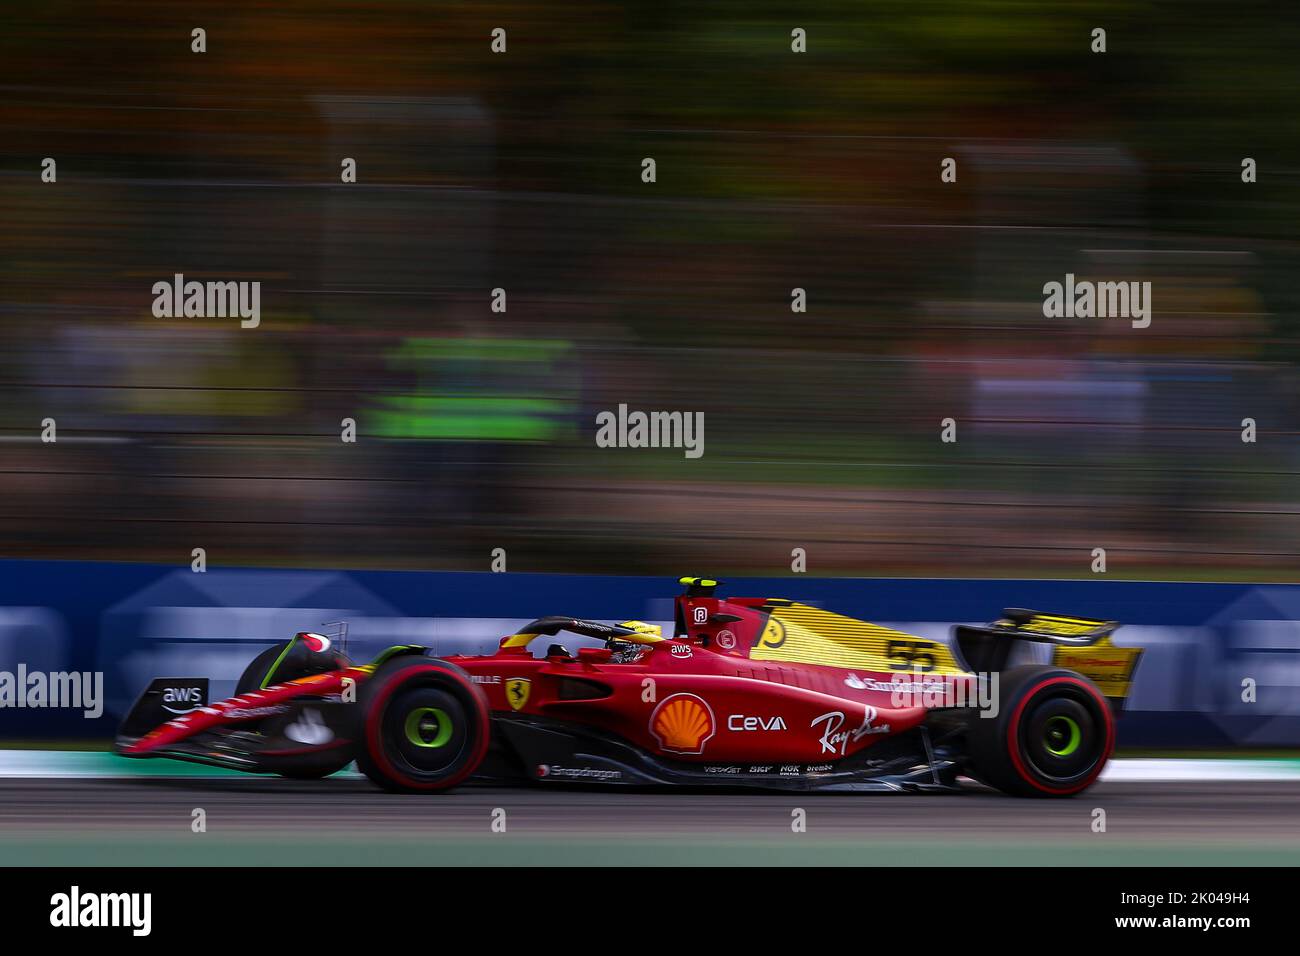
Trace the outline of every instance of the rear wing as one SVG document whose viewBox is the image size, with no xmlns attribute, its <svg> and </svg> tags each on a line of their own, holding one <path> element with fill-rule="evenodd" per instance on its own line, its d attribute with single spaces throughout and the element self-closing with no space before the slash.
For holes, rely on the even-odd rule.
<svg viewBox="0 0 1300 956">
<path fill-rule="evenodd" d="M 1084 646 L 1092 644 L 1114 632 L 1120 626 L 1120 622 L 1047 614 L 1029 609 L 1009 608 L 1004 610 L 1002 618 L 983 627 L 968 629 L 1001 636 L 1010 636 L 1027 640 L 1073 646 Z"/>
<path fill-rule="evenodd" d="M 1115 646 L 1111 636 L 1121 625 L 1116 621 L 1049 614 L 1028 609 L 1010 608 L 1004 610 L 1001 618 L 985 626 L 959 625 L 953 628 L 954 646 L 964 666 L 973 672 L 1003 671 L 1015 640 L 1053 644 L 1052 665 L 1072 670 L 1092 680 L 1118 708 L 1130 692 L 1134 673 L 1143 652 L 1143 648 Z"/>
</svg>

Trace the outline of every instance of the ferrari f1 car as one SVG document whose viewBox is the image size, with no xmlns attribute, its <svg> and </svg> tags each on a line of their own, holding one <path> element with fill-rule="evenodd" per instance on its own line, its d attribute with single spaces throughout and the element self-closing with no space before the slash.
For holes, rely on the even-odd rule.
<svg viewBox="0 0 1300 956">
<path fill-rule="evenodd" d="M 354 664 L 330 636 L 305 632 L 264 652 L 249 664 L 232 698 L 209 704 L 205 679 L 155 679 L 125 718 L 115 744 L 124 757 L 167 757 L 295 778 L 325 777 L 354 761 L 371 781 L 393 792 L 440 792 L 467 781 L 752 787 L 780 790 L 952 792 L 965 775 L 1010 794 L 1047 797 L 1077 795 L 1097 778 L 1114 747 L 1116 713 L 1126 696 L 1142 650 L 1112 644 L 1117 623 L 1010 609 L 988 626 L 956 625 L 951 646 L 781 598 L 719 598 L 712 580 L 683 577 L 671 638 L 657 626 L 634 621 L 616 625 L 567 617 L 543 617 L 504 639 L 492 655 L 435 657 L 416 644 L 390 647 L 369 663 Z M 1035 644 L 1051 646 L 1052 663 L 1013 663 Z M 574 653 L 552 640 L 563 631 L 596 640 Z"/>
</svg>

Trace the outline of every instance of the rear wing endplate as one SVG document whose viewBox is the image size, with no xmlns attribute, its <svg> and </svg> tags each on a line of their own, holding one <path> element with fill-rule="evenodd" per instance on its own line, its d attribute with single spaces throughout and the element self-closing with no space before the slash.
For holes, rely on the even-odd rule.
<svg viewBox="0 0 1300 956">
<path fill-rule="evenodd" d="M 983 626 L 959 625 L 954 628 L 954 645 L 966 667 L 973 672 L 1001 671 L 1016 640 L 1053 644 L 1052 665 L 1072 670 L 1092 680 L 1118 708 L 1129 694 L 1134 673 L 1143 652 L 1143 648 L 1115 646 L 1111 636 L 1120 626 L 1120 622 L 1043 613 L 1029 609 L 1007 608 L 1000 619 Z"/>
</svg>

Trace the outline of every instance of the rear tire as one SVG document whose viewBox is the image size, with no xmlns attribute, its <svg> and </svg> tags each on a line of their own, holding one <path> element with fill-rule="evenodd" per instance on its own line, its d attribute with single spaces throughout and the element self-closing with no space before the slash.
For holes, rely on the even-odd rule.
<svg viewBox="0 0 1300 956">
<path fill-rule="evenodd" d="M 1042 665 L 1026 665 L 1001 673 L 998 716 L 994 718 L 972 717 L 968 735 L 971 774 L 983 782 L 1011 795 L 1062 798 L 1082 792 L 1096 780 L 1114 748 L 1114 718 L 1109 704 L 1094 683 L 1073 671 Z"/>
<path fill-rule="evenodd" d="M 460 784 L 477 769 L 486 754 L 490 735 L 489 710 L 485 697 L 463 670 L 444 661 L 426 657 L 402 657 L 383 664 L 373 677 L 363 685 L 360 703 L 363 725 L 355 760 L 364 774 L 380 787 L 395 792 L 438 793 Z"/>
</svg>

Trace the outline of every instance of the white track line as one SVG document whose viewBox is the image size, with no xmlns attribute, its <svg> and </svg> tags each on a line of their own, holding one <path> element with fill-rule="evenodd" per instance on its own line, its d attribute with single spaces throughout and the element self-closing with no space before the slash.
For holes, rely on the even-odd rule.
<svg viewBox="0 0 1300 956">
<path fill-rule="evenodd" d="M 92 779 L 128 778 L 138 776 L 187 777 L 199 779 L 209 776 L 228 776 L 226 772 L 163 759 L 131 760 L 103 752 L 14 750 L 0 750 L 0 779 L 65 779 L 69 778 Z M 1111 761 L 1100 778 L 1106 782 L 1250 781 L 1300 781 L 1300 760 L 1143 758 L 1126 758 Z M 356 774 L 350 770 L 339 775 L 346 776 Z"/>
<path fill-rule="evenodd" d="M 1103 771 L 1101 780 L 1111 782 L 1239 781 L 1272 781 L 1289 780 L 1300 781 L 1300 761 L 1281 759 L 1272 760 L 1256 759 L 1197 759 L 1129 758 L 1112 760 Z"/>
</svg>

